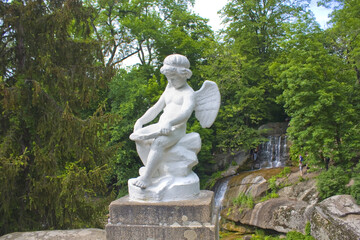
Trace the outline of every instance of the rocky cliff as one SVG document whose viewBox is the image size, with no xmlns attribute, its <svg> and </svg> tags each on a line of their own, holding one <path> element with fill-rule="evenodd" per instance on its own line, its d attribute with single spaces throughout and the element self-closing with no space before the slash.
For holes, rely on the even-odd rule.
<svg viewBox="0 0 360 240">
<path fill-rule="evenodd" d="M 311 230 L 311 235 L 318 240 L 356 240 L 360 239 L 360 207 L 350 195 L 333 196 L 320 202 L 316 186 L 316 177 L 319 173 L 307 173 L 301 177 L 298 168 L 285 169 L 289 171 L 283 171 L 283 168 L 275 168 L 243 173 L 232 178 L 229 182 L 228 188 L 223 203 L 223 209 L 221 212 L 222 222 L 222 229 L 230 231 L 236 231 L 246 235 L 254 231 L 254 227 L 271 230 L 281 233 L 286 233 L 290 231 L 297 231 L 305 234 L 306 225 L 310 224 Z"/>
</svg>

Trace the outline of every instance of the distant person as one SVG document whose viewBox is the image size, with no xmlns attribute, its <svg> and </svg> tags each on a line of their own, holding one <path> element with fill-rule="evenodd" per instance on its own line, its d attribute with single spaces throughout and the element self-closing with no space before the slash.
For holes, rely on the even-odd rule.
<svg viewBox="0 0 360 240">
<path fill-rule="evenodd" d="M 328 169 L 330 161 L 330 157 L 326 157 L 325 160 L 325 166 L 327 172 L 328 170 Z"/>
<path fill-rule="evenodd" d="M 254 152 L 253 156 L 255 162 L 257 159 L 257 157 L 259 148 L 258 145 L 254 151 Z"/>
<path fill-rule="evenodd" d="M 303 164 L 304 161 L 302 156 L 300 153 L 299 158 L 299 167 L 301 176 L 303 176 L 303 170 L 302 172 Z"/>
</svg>

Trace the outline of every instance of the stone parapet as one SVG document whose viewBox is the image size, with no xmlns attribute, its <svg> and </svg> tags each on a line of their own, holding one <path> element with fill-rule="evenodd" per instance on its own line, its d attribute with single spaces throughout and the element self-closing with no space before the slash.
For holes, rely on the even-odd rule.
<svg viewBox="0 0 360 240">
<path fill-rule="evenodd" d="M 214 210 L 214 202 L 213 197 L 214 193 L 210 191 L 201 191 L 198 197 L 191 200 L 160 202 L 148 202 L 130 201 L 128 196 L 119 199 L 114 201 L 110 204 L 110 221 L 106 228 L 106 234 L 107 240 L 113 240 L 117 239 L 126 240 L 163 240 L 167 239 L 186 240 L 204 239 L 209 240 L 213 240 L 218 239 L 218 219 L 217 214 Z"/>
</svg>

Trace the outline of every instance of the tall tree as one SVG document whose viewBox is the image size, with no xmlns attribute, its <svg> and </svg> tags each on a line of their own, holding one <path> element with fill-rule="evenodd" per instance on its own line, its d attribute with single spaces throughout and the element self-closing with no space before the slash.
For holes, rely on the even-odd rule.
<svg viewBox="0 0 360 240">
<path fill-rule="evenodd" d="M 95 197 L 105 193 L 106 189 L 104 177 L 108 171 L 107 163 L 109 151 L 103 129 L 110 120 L 109 116 L 103 114 L 105 106 L 103 102 L 107 87 L 106 83 L 113 74 L 111 68 L 106 68 L 102 63 L 100 45 L 91 39 L 92 29 L 89 20 L 93 13 L 91 8 L 84 7 L 81 1 L 72 0 L 56 1 L 47 1 L 18 0 L 9 2 L 0 1 L 0 30 L 1 34 L 0 49 L 1 74 L 0 91 L 1 110 L 0 121 L 0 233 L 32 229 L 37 229 L 100 226 L 101 219 L 105 206 L 100 199 Z"/>
<path fill-rule="evenodd" d="M 284 103 L 285 108 L 291 119 L 290 126 L 288 132 L 293 141 L 292 150 L 293 154 L 307 154 L 308 163 L 323 167 L 325 158 L 331 158 L 334 163 L 349 167 L 350 161 L 357 156 L 357 150 L 360 143 L 358 122 L 359 124 L 359 85 L 357 81 L 356 72 L 352 64 L 340 54 L 335 49 L 328 37 L 329 35 L 314 24 L 313 19 L 308 18 L 295 24 L 289 25 L 288 33 L 283 42 L 284 52 L 278 63 L 274 63 L 272 69 L 279 79 L 283 93 L 279 99 Z"/>
<path fill-rule="evenodd" d="M 345 1 L 341 0 L 336 1 L 324 0 L 319 2 L 326 6 L 331 3 L 332 3 L 335 9 L 331 14 L 331 18 L 330 22 L 332 27 L 327 30 L 330 38 L 332 39 L 331 44 L 338 54 L 347 59 L 347 63 L 353 67 L 356 72 L 357 80 L 360 84 L 360 27 L 359 29 L 360 21 L 360 4 L 358 0 Z"/>
<path fill-rule="evenodd" d="M 206 69 L 208 76 L 218 80 L 223 102 L 219 120 L 228 124 L 218 124 L 216 134 L 219 147 L 225 150 L 251 149 L 257 145 L 260 140 L 257 130 L 260 124 L 270 121 L 284 121 L 286 116 L 281 105 L 277 104 L 275 100 L 280 91 L 274 88 L 275 81 L 269 72 L 269 67 L 272 62 L 280 53 L 279 42 L 281 38 L 285 33 L 284 24 L 294 19 L 305 11 L 306 4 L 301 1 L 257 0 L 246 1 L 242 0 L 230 1 L 221 12 L 228 27 L 222 32 L 223 38 L 220 44 L 214 48 L 215 52 L 209 52 L 209 65 Z"/>
</svg>

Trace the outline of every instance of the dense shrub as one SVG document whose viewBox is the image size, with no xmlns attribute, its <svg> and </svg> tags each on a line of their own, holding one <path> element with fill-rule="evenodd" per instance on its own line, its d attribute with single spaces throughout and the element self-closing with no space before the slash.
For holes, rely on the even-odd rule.
<svg viewBox="0 0 360 240">
<path fill-rule="evenodd" d="M 358 205 L 359 203 L 360 205 L 360 163 L 358 163 L 354 170 L 352 174 L 354 181 L 354 183 L 351 187 L 350 192 L 351 194 L 355 199 Z"/>
<path fill-rule="evenodd" d="M 251 195 L 247 195 L 243 193 L 240 193 L 237 198 L 233 199 L 233 204 L 236 206 L 240 207 L 244 207 L 252 209 L 254 206 L 255 205 L 253 197 Z"/>
<path fill-rule="evenodd" d="M 315 240 L 315 238 L 311 236 L 306 236 L 301 233 L 295 231 L 292 231 L 288 232 L 286 236 L 286 240 Z"/>
<path fill-rule="evenodd" d="M 317 186 L 319 193 L 320 198 L 323 199 L 336 195 L 340 194 L 344 194 L 348 193 L 348 191 L 346 187 L 346 185 L 349 181 L 350 177 L 348 173 L 343 169 L 339 167 L 333 167 L 335 166 L 331 167 L 330 167 L 328 171 L 325 171 L 321 173 L 318 177 Z"/>
</svg>

